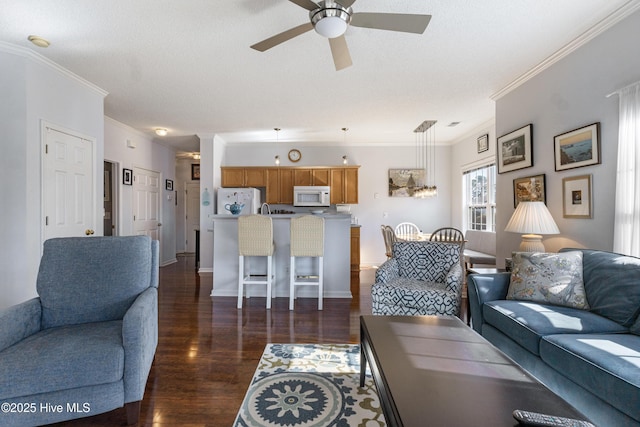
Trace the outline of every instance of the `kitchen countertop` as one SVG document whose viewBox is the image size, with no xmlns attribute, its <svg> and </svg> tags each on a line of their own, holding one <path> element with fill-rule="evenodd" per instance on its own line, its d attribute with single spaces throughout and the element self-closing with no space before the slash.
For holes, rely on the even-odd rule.
<svg viewBox="0 0 640 427">
<path fill-rule="evenodd" d="M 313 215 L 318 216 L 328 219 L 350 219 L 352 215 L 343 213 L 337 213 L 329 212 L 331 213 L 315 214 Z M 309 215 L 309 213 L 296 213 L 294 214 L 277 214 L 265 215 L 273 218 L 274 219 L 288 219 L 305 215 Z M 215 220 L 224 219 L 236 219 L 239 217 L 236 215 L 220 214 L 209 215 L 210 218 Z"/>
</svg>

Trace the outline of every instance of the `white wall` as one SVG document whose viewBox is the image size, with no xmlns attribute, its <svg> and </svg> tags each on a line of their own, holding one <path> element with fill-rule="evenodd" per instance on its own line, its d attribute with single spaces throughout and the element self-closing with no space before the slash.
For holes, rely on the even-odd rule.
<svg viewBox="0 0 640 427">
<path fill-rule="evenodd" d="M 26 300 L 36 295 L 35 285 L 41 252 L 43 223 L 41 211 L 41 125 L 43 121 L 92 137 L 96 140 L 95 191 L 102 194 L 102 165 L 104 124 L 103 100 L 106 92 L 65 70 L 31 50 L 0 42 L 0 119 L 2 155 L 0 159 L 0 172 L 4 185 L 0 187 L 1 208 L 0 213 L 0 272 L 0 309 Z M 102 234 L 102 216 L 94 219 L 96 234 Z M 102 199 L 98 198 L 100 205 L 96 211 L 102 212 Z"/>
<path fill-rule="evenodd" d="M 361 265 L 365 266 L 378 265 L 386 260 L 383 237 L 379 228 L 383 224 L 394 226 L 401 222 L 407 221 L 414 222 L 426 232 L 450 225 L 451 211 L 451 175 L 449 165 L 451 161 L 451 148 L 447 146 L 436 146 L 436 183 L 438 187 L 438 197 L 430 199 L 394 198 L 388 196 L 388 170 L 398 168 L 416 168 L 415 146 L 303 146 L 281 143 L 260 145 L 238 145 L 228 146 L 224 153 L 224 166 L 273 166 L 275 154 L 280 156 L 282 166 L 325 166 L 342 165 L 342 156 L 347 154 L 350 165 L 360 165 L 359 174 L 359 203 L 351 208 L 352 216 L 357 217 L 361 228 Z M 302 153 L 302 160 L 294 164 L 288 161 L 287 154 L 290 148 L 298 148 Z"/>
<path fill-rule="evenodd" d="M 462 190 L 463 180 L 463 172 L 469 170 L 490 164 L 495 162 L 496 151 L 495 138 L 495 122 L 491 120 L 454 143 L 451 148 L 450 178 L 451 180 L 451 226 L 466 232 L 466 221 L 465 214 L 463 210 L 464 196 Z M 477 150 L 477 138 L 485 134 L 489 134 L 489 150 L 479 153 Z"/>
<path fill-rule="evenodd" d="M 548 252 L 570 246 L 612 251 L 613 243 L 614 210 L 618 125 L 618 97 L 607 98 L 606 95 L 625 85 L 640 80 L 640 56 L 637 51 L 640 37 L 640 12 L 636 12 L 524 84 L 496 101 L 496 135 L 502 135 L 529 123 L 533 123 L 533 167 L 498 175 L 497 183 L 499 211 L 497 217 L 498 265 L 504 265 L 504 258 L 518 248 L 521 236 L 503 231 L 513 211 L 513 179 L 542 173 L 546 174 L 546 191 L 547 205 L 561 232 L 559 236 L 546 236 L 543 241 Z M 554 165 L 554 136 L 595 122 L 601 122 L 601 151 L 602 164 L 556 172 Z M 592 219 L 564 219 L 562 211 L 562 178 L 592 173 L 594 206 Z"/>
<path fill-rule="evenodd" d="M 122 183 L 122 168 L 132 169 L 137 167 L 159 172 L 161 180 L 161 225 L 160 265 L 165 265 L 176 262 L 176 216 L 175 191 L 165 190 L 165 179 L 174 180 L 174 190 L 179 189 L 176 174 L 176 166 L 175 151 L 150 138 L 146 135 L 128 126 L 105 116 L 104 134 L 105 136 L 104 159 L 118 164 L 118 185 L 119 201 L 117 231 L 118 235 L 134 235 L 133 220 L 133 187 Z M 128 148 L 127 139 L 135 145 L 135 148 Z"/>
</svg>

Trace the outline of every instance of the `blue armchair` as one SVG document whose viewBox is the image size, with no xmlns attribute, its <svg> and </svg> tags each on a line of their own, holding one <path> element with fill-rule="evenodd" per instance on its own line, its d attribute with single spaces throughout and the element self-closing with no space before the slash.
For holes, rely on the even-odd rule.
<svg viewBox="0 0 640 427">
<path fill-rule="evenodd" d="M 384 262 L 376 272 L 375 282 L 372 288 L 372 314 L 377 315 L 459 315 L 464 277 L 460 261 L 460 244 L 454 243 L 427 241 L 400 241 L 393 244 L 393 257 Z"/>
<path fill-rule="evenodd" d="M 122 237 L 58 238 L 45 241 L 37 282 L 38 297 L 0 311 L 0 401 L 3 405 L 0 415 L 0 426 L 34 426 L 94 415 L 125 406 L 129 425 L 137 422 L 147 379 L 155 353 L 158 337 L 158 313 L 157 292 L 159 268 L 158 263 L 158 243 L 147 236 Z"/>
</svg>

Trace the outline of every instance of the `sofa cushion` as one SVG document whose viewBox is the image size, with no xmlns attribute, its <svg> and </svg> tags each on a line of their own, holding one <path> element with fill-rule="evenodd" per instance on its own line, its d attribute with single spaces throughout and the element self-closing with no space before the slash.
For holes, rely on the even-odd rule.
<svg viewBox="0 0 640 427">
<path fill-rule="evenodd" d="M 111 383 L 122 380 L 124 372 L 124 350 L 122 340 L 122 321 L 89 323 L 45 329 L 0 352 L 0 400 L 12 397 L 24 396 L 92 385 Z"/>
<path fill-rule="evenodd" d="M 483 314 L 485 322 L 497 329 L 533 354 L 539 355 L 539 345 L 541 337 L 554 334 L 620 333 L 628 330 L 617 323 L 588 311 L 559 306 L 541 304 L 537 303 L 511 300 L 496 300 L 483 304 Z"/>
<path fill-rule="evenodd" d="M 42 327 L 46 328 L 78 323 L 87 323 L 122 319 L 126 311 L 141 292 L 152 284 L 152 248 L 151 239 L 147 236 L 126 236 L 121 237 L 62 238 L 47 240 L 44 244 L 44 249 L 37 280 L 37 289 L 42 305 Z"/>
<path fill-rule="evenodd" d="M 540 354 L 543 361 L 566 377 L 588 390 L 598 390 L 597 395 L 605 401 L 636 420 L 640 421 L 640 337 L 632 334 L 616 334 L 596 335 L 592 334 L 578 335 L 568 335 L 563 334 L 544 337 L 540 345 Z"/>
<path fill-rule="evenodd" d="M 560 253 L 541 253 L 519 252 L 512 253 L 513 267 L 509 289 L 507 295 L 507 299 L 524 300 L 583 309 L 589 308 L 586 297 L 583 281 L 582 253 L 578 251 Z"/>
<path fill-rule="evenodd" d="M 394 257 L 399 264 L 399 276 L 427 281 L 439 282 L 443 282 L 447 274 L 454 264 L 460 262 L 460 245 L 453 243 L 422 241 L 412 241 L 410 242 L 395 242 L 393 251 Z"/>
<path fill-rule="evenodd" d="M 609 252 L 594 250 L 580 250 L 583 254 L 583 269 L 584 283 L 590 310 L 628 327 L 634 323 L 640 311 L 640 258 L 632 257 Z M 561 249 L 562 252 L 575 249 Z"/>
</svg>

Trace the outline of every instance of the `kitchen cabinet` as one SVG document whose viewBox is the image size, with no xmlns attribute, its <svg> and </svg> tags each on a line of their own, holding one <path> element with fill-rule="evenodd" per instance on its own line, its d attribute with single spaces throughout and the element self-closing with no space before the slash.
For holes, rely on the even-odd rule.
<svg viewBox="0 0 640 427">
<path fill-rule="evenodd" d="M 330 173 L 331 199 L 332 204 L 358 204 L 358 167 L 344 167 L 342 168 L 331 168 Z"/>
<path fill-rule="evenodd" d="M 222 167 L 221 170 L 221 177 L 222 187 L 244 187 L 244 168 L 232 168 Z"/>
<path fill-rule="evenodd" d="M 293 205 L 294 169 L 281 169 L 279 175 L 279 203 Z"/>
<path fill-rule="evenodd" d="M 266 202 L 272 204 L 293 204 L 293 186 L 300 185 L 331 186 L 331 204 L 358 204 L 358 166 L 334 167 L 253 167 L 229 166 L 221 168 L 221 179 L 222 187 L 258 187 L 266 189 Z"/>
<path fill-rule="evenodd" d="M 326 168 L 322 168 L 320 169 L 312 169 L 312 185 L 319 186 L 330 186 L 330 169 Z"/>
<path fill-rule="evenodd" d="M 351 293 L 354 298 L 359 297 L 360 281 L 360 226 L 356 226 L 352 225 L 350 235 L 350 272 L 351 270 L 350 285 Z"/>
<path fill-rule="evenodd" d="M 222 187 L 266 187 L 267 183 L 267 168 L 261 167 L 221 167 L 221 175 Z"/>
<path fill-rule="evenodd" d="M 313 182 L 312 169 L 299 169 L 295 168 L 293 173 L 293 177 L 294 186 L 309 186 L 314 185 Z"/>
</svg>

